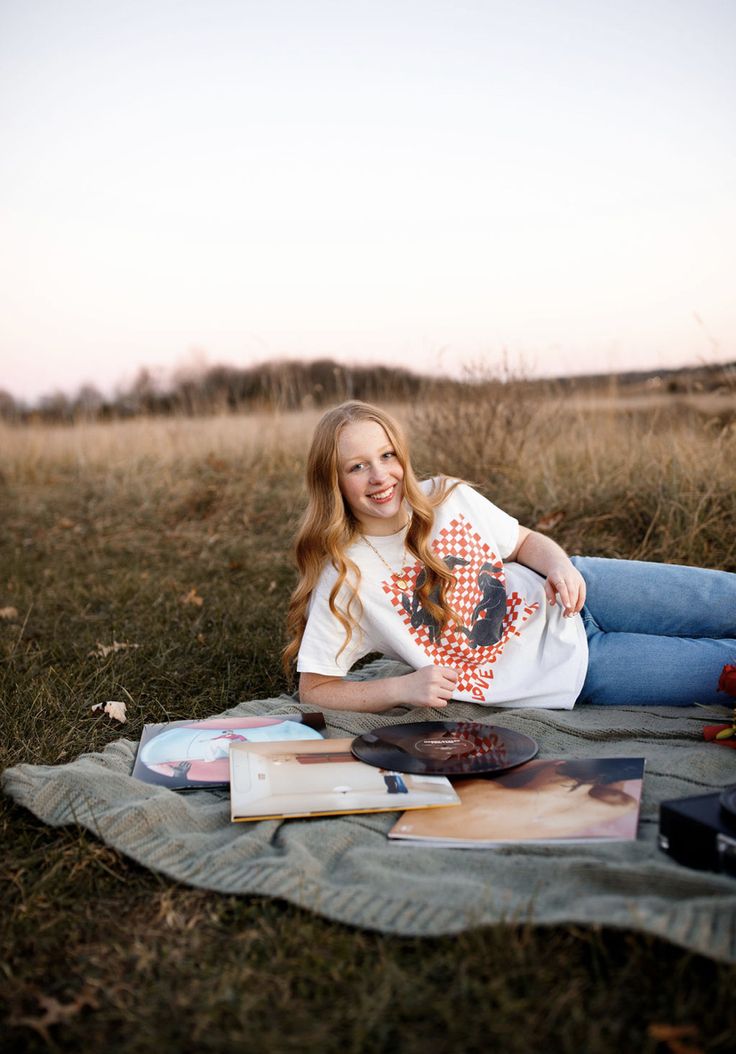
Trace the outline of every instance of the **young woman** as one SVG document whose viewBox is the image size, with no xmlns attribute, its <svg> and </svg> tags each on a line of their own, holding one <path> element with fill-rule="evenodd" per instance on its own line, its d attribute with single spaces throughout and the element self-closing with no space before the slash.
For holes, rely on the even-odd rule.
<svg viewBox="0 0 736 1054">
<path fill-rule="evenodd" d="M 462 481 L 440 478 L 418 482 L 413 472 L 406 442 L 398 423 L 377 407 L 352 400 L 327 412 L 317 426 L 307 460 L 309 503 L 295 543 L 299 581 L 292 596 L 287 621 L 292 638 L 283 655 L 288 667 L 296 658 L 301 700 L 323 708 L 380 712 L 396 706 L 446 707 L 450 699 L 507 707 L 572 708 L 575 703 L 680 705 L 721 702 L 716 688 L 723 665 L 736 661 L 736 575 L 700 568 L 569 556 L 552 540 L 523 526 Z M 406 675 L 366 681 L 344 680 L 352 665 L 372 651 L 402 660 L 415 671 Z"/>
</svg>

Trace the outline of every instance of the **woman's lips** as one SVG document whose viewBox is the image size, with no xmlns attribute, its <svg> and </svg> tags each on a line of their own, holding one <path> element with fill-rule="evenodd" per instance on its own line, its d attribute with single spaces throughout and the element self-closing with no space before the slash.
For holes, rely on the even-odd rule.
<svg viewBox="0 0 736 1054">
<path fill-rule="evenodd" d="M 371 501 L 380 504 L 390 502 L 394 495 L 397 484 L 394 484 L 378 492 L 368 495 Z"/>
</svg>

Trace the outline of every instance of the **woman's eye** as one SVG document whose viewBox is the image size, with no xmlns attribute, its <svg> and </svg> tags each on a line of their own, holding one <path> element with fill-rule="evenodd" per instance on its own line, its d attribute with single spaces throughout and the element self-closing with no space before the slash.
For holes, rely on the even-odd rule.
<svg viewBox="0 0 736 1054">
<path fill-rule="evenodd" d="M 349 470 L 349 472 L 354 472 L 362 468 L 363 467 L 362 463 L 356 463 L 356 464 L 352 466 Z"/>
<path fill-rule="evenodd" d="M 383 454 L 384 459 L 389 459 L 395 457 L 395 452 L 391 451 L 388 451 Z"/>
</svg>

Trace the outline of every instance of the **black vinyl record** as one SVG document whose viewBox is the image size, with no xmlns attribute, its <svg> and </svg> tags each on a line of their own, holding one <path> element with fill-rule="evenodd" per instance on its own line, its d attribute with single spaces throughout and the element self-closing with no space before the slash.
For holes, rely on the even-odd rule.
<svg viewBox="0 0 736 1054">
<path fill-rule="evenodd" d="M 502 727 L 469 721 L 433 721 L 401 724 L 383 727 L 357 737 L 351 745 L 352 752 L 360 760 L 374 766 L 404 773 L 451 776 L 478 775 L 502 772 L 530 760 L 537 754 L 538 744 L 531 737 Z"/>
</svg>

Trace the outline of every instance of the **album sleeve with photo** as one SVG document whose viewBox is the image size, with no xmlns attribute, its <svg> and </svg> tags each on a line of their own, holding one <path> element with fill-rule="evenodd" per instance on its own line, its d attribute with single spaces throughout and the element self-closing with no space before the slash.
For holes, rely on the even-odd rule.
<svg viewBox="0 0 736 1054">
<path fill-rule="evenodd" d="M 229 786 L 229 751 L 232 744 L 242 742 L 306 739 L 322 739 L 321 730 L 325 728 L 324 715 L 320 712 L 290 714 L 208 718 L 200 720 L 181 720 L 144 726 L 133 770 L 133 776 L 147 783 L 182 791 Z"/>
<path fill-rule="evenodd" d="M 231 817 L 233 821 L 370 812 L 434 809 L 446 806 L 458 807 L 459 798 L 448 779 L 440 776 L 408 775 L 373 766 L 357 760 L 351 751 L 352 738 L 300 742 L 240 743 L 232 746 L 230 752 L 230 777 Z"/>
<path fill-rule="evenodd" d="M 534 760 L 492 778 L 457 779 L 454 785 L 461 802 L 457 808 L 430 814 L 409 814 L 402 816 L 389 832 L 389 838 L 428 845 L 462 848 L 488 848 L 521 843 L 567 843 L 636 839 L 644 772 L 644 758 L 609 758 Z"/>
</svg>

